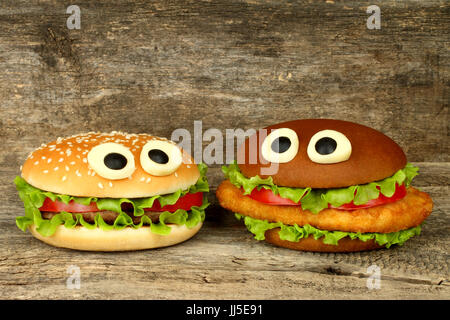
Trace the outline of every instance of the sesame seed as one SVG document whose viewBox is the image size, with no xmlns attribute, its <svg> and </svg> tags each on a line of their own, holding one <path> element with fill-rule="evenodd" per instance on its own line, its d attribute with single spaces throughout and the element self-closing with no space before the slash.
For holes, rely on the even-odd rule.
<svg viewBox="0 0 450 320">
<path fill-rule="evenodd" d="M 57 166 L 55 168 L 54 166 L 54 171 L 56 171 L 60 168 Z"/>
<path fill-rule="evenodd" d="M 44 170 L 43 173 L 46 174 L 50 171 L 47 170 Z"/>
<path fill-rule="evenodd" d="M 113 187 L 113 185 L 111 181 L 109 183 L 109 187 Z"/>
<path fill-rule="evenodd" d="M 41 159 L 44 160 L 47 158 L 44 156 L 42 156 Z"/>
<path fill-rule="evenodd" d="M 140 180 L 142 183 L 145 179 L 145 177 L 142 177 Z"/>
<path fill-rule="evenodd" d="M 101 182 L 98 183 L 99 188 L 103 189 L 103 186 Z"/>
<path fill-rule="evenodd" d="M 174 175 L 176 176 L 174 177 L 178 177 L 178 175 L 176 171 Z"/>
<path fill-rule="evenodd" d="M 65 153 L 62 151 L 58 152 L 62 155 Z"/>
<path fill-rule="evenodd" d="M 75 173 L 76 173 L 77 176 L 81 177 L 82 176 L 78 169 L 77 169 Z"/>
<path fill-rule="evenodd" d="M 65 176 L 64 176 L 62 177 L 62 181 L 64 181 L 68 178 Z"/>
<path fill-rule="evenodd" d="M 151 179 L 149 176 L 146 181 L 146 183 L 148 183 L 152 180 Z"/>
<path fill-rule="evenodd" d="M 49 163 L 53 160 L 51 158 L 48 158 L 47 163 Z"/>
<path fill-rule="evenodd" d="M 65 169 L 67 171 L 69 171 L 69 168 L 66 164 Z"/>
<path fill-rule="evenodd" d="M 23 168 L 23 167 L 21 164 L 20 169 L 21 172 Z"/>
<path fill-rule="evenodd" d="M 79 147 L 77 147 L 77 151 L 80 151 L 83 150 Z"/>
<path fill-rule="evenodd" d="M 187 168 L 190 168 L 190 165 L 187 165 Z"/>
<path fill-rule="evenodd" d="M 39 163 L 39 161 L 37 161 L 33 163 L 35 164 L 33 165 L 38 165 Z"/>
<path fill-rule="evenodd" d="M 73 162 L 70 162 L 70 165 L 75 165 L 75 161 L 71 161 Z"/>
<path fill-rule="evenodd" d="M 71 155 L 71 149 L 67 149 L 66 151 L 66 155 L 69 156 Z"/>
<path fill-rule="evenodd" d="M 64 158 L 61 158 L 57 161 L 59 162 L 63 162 L 64 160 Z"/>
<path fill-rule="evenodd" d="M 77 153 L 76 158 L 81 159 L 80 154 L 79 156 Z"/>
<path fill-rule="evenodd" d="M 87 158 L 83 158 L 83 160 L 81 160 L 85 163 L 87 163 Z"/>
</svg>

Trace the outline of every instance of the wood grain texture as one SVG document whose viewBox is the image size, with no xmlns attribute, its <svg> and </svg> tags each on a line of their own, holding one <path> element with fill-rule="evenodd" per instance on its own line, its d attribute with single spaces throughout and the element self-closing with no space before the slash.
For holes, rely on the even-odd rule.
<svg viewBox="0 0 450 320">
<path fill-rule="evenodd" d="M 448 186 L 450 166 L 448 133 L 449 69 L 449 5 L 444 1 L 384 1 L 378 4 L 383 12 L 381 30 L 368 30 L 366 9 L 372 2 L 348 1 L 180 1 L 146 1 L 142 0 L 76 1 L 81 10 L 81 30 L 68 30 L 66 26 L 68 4 L 60 1 L 8 1 L 0 2 L 0 137 L 2 144 L 0 155 L 0 288 L 3 298 L 87 298 L 206 299 L 210 298 L 301 299 L 333 298 L 394 299 L 412 298 L 449 299 L 449 213 Z M 49 247 L 17 229 L 13 219 L 24 212 L 12 182 L 27 154 L 43 143 L 58 137 L 91 130 L 141 132 L 169 137 L 175 128 L 193 130 L 193 120 L 203 120 L 203 129 L 258 128 L 282 121 L 314 117 L 325 117 L 355 121 L 382 131 L 400 144 L 411 161 L 420 164 L 421 174 L 414 183 L 433 197 L 435 207 L 421 235 L 396 248 L 355 254 L 321 254 L 293 252 L 256 241 L 232 215 L 219 207 L 212 191 L 205 226 L 193 239 L 178 246 L 150 251 L 108 254 L 79 252 Z M 65 286 L 69 264 L 81 267 L 81 290 L 68 290 Z M 367 267 L 373 264 L 381 267 L 381 290 L 367 290 Z M 222 179 L 218 165 L 213 165 L 209 173 L 213 191 Z"/>
<path fill-rule="evenodd" d="M 437 176 L 448 181 L 450 177 L 450 168 L 449 164 L 418 163 L 423 173 L 416 178 L 415 184 L 431 195 L 435 202 L 435 208 L 425 225 L 421 235 L 413 238 L 400 247 L 367 252 L 344 254 L 324 254 L 292 251 L 255 240 L 242 224 L 234 218 L 232 213 L 218 207 L 213 192 L 209 196 L 212 206 L 208 208 L 205 225 L 195 237 L 184 243 L 168 248 L 135 252 L 109 253 L 93 253 L 54 248 L 36 240 L 29 233 L 25 234 L 15 227 L 14 217 L 23 213 L 22 205 L 12 185 L 3 186 L 1 192 L 6 195 L 0 206 L 0 285 L 4 298 L 70 299 L 74 298 L 85 299 L 108 298 L 131 299 L 444 299 L 450 298 L 449 275 L 449 244 L 448 227 L 450 203 L 448 199 L 448 187 L 427 182 Z M 66 289 L 67 267 L 77 265 L 81 271 L 81 287 L 78 291 Z M 369 290 L 366 285 L 368 276 L 367 268 L 375 263 L 381 269 L 381 289 Z M 214 188 L 221 179 L 220 170 L 211 170 L 208 176 Z"/>
</svg>

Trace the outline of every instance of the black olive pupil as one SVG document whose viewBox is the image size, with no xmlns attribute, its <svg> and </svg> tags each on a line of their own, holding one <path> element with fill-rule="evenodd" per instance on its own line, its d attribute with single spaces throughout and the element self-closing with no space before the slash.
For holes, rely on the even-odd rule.
<svg viewBox="0 0 450 320">
<path fill-rule="evenodd" d="M 272 142 L 271 147 L 273 151 L 279 153 L 283 153 L 287 151 L 290 147 L 291 146 L 291 142 L 289 138 L 284 136 L 282 136 L 277 138 Z"/>
<path fill-rule="evenodd" d="M 105 156 L 104 161 L 105 166 L 109 168 L 114 170 L 118 170 L 122 169 L 127 165 L 127 161 L 126 157 L 121 154 L 117 153 L 109 153 L 109 154 Z"/>
<path fill-rule="evenodd" d="M 336 149 L 337 145 L 337 142 L 333 139 L 329 137 L 324 137 L 317 141 L 315 145 L 315 148 L 318 153 L 322 155 L 325 155 L 333 153 Z"/>
<path fill-rule="evenodd" d="M 158 149 L 151 149 L 148 153 L 149 158 L 153 161 L 159 164 L 164 164 L 168 163 L 169 159 L 168 155 L 163 151 Z"/>
</svg>

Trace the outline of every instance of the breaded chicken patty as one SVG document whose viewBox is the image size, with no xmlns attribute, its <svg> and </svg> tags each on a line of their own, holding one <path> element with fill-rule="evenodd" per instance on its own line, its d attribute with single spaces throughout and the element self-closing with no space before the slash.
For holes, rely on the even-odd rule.
<svg viewBox="0 0 450 320">
<path fill-rule="evenodd" d="M 433 204 L 429 195 L 412 187 L 407 188 L 407 195 L 402 199 L 393 203 L 359 210 L 349 211 L 334 209 L 325 209 L 316 214 L 301 208 L 301 206 L 285 206 L 264 204 L 249 197 L 244 195 L 242 190 L 225 180 L 219 186 L 216 193 L 221 206 L 234 212 L 257 219 L 264 220 L 271 222 L 282 222 L 283 224 L 292 225 L 296 224 L 302 226 L 307 224 L 322 230 L 356 232 L 365 233 L 369 232 L 384 233 L 388 233 L 406 229 L 420 225 L 428 216 L 431 213 Z"/>
</svg>

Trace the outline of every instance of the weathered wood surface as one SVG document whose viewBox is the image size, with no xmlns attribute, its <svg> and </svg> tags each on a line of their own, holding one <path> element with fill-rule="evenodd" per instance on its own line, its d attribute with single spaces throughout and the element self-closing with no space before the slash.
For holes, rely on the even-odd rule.
<svg viewBox="0 0 450 320">
<path fill-rule="evenodd" d="M 72 298 L 157 299 L 418 299 L 450 299 L 449 274 L 449 244 L 448 227 L 450 203 L 448 199 L 448 186 L 441 183 L 450 179 L 450 168 L 449 164 L 427 163 L 418 163 L 422 173 L 415 179 L 415 185 L 430 193 L 435 203 L 435 208 L 424 227 L 421 235 L 410 240 L 401 247 L 368 252 L 347 254 L 327 254 L 296 252 L 257 241 L 232 214 L 218 207 L 213 193 L 209 196 L 213 206 L 208 209 L 205 225 L 194 238 L 176 246 L 154 250 L 116 253 L 89 253 L 51 247 L 22 232 L 15 226 L 14 217 L 24 211 L 12 186 L 2 186 L 1 192 L 6 196 L 0 205 L 0 237 L 2 245 L 0 252 L 0 285 L 3 298 L 68 299 Z M 366 268 L 375 264 L 381 269 L 381 289 L 369 290 L 366 285 L 369 274 Z M 73 264 L 81 269 L 81 289 L 67 290 L 66 283 L 69 276 L 67 270 Z M 219 170 L 211 170 L 208 176 L 215 186 L 221 179 Z"/>
<path fill-rule="evenodd" d="M 449 299 L 449 213 L 448 186 L 450 166 L 448 130 L 449 70 L 449 5 L 444 1 L 384 1 L 378 4 L 382 11 L 382 29 L 369 31 L 366 27 L 366 7 L 374 3 L 355 1 L 292 2 L 248 1 L 82 1 L 75 2 L 81 9 L 81 30 L 67 30 L 67 4 L 59 1 L 0 1 L 0 136 L 2 141 L 0 179 L 0 290 L 2 298 L 119 298 L 176 299 L 241 298 L 272 299 L 359 298 L 363 299 L 404 298 Z M 130 253 L 90 253 L 52 248 L 15 228 L 14 218 L 24 212 L 12 182 L 28 152 L 56 137 L 90 130 L 147 132 L 168 137 L 175 128 L 193 129 L 193 120 L 203 120 L 203 129 L 257 128 L 284 120 L 309 117 L 325 117 L 352 120 L 381 130 L 399 142 L 411 160 L 421 166 L 421 174 L 414 183 L 433 196 L 435 208 L 420 236 L 408 241 L 403 247 L 356 254 L 321 254 L 293 252 L 256 241 L 232 215 L 218 207 L 213 193 L 204 228 L 190 241 L 170 248 Z M 65 285 L 69 264 L 81 267 L 81 290 L 68 290 Z M 367 290 L 367 267 L 373 264 L 381 267 L 381 290 Z M 209 174 L 213 190 L 221 180 L 220 171 L 215 164 Z"/>
</svg>

